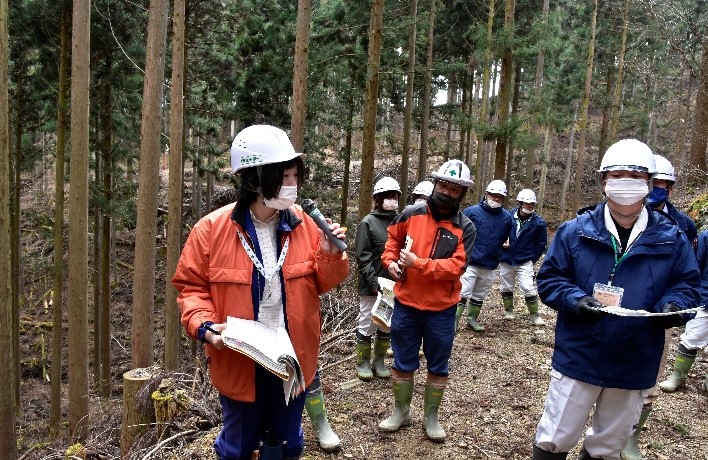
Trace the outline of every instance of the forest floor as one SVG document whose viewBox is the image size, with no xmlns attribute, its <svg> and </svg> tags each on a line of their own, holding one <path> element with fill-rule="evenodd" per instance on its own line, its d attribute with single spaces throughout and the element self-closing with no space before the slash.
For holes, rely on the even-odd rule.
<svg viewBox="0 0 708 460">
<path fill-rule="evenodd" d="M 416 379 L 411 425 L 393 434 L 378 433 L 377 424 L 391 412 L 393 404 L 390 380 L 359 381 L 356 377 L 353 327 L 359 307 L 353 275 L 337 290 L 323 296 L 323 342 L 320 367 L 330 423 L 342 440 L 340 451 L 329 454 L 320 451 L 306 414 L 303 421 L 306 443 L 303 459 L 529 459 L 536 424 L 541 416 L 548 384 L 554 337 L 555 311 L 541 305 L 545 327 L 531 325 L 520 294 L 516 293 L 516 320 L 504 320 L 498 281 L 487 299 L 480 319 L 487 329 L 480 335 L 463 326 L 456 337 L 450 364 L 450 379 L 440 411 L 441 422 L 448 435 L 444 444 L 428 442 L 421 426 L 425 365 L 424 357 Z M 50 266 L 52 257 L 50 196 L 32 193 L 23 198 L 23 263 L 25 279 L 21 317 L 21 409 L 18 419 L 18 445 L 22 459 L 60 459 L 70 442 L 65 436 L 51 440 L 47 433 L 50 386 L 48 379 L 51 307 L 46 301 L 51 284 Z M 130 455 L 130 459 L 216 459 L 211 446 L 220 426 L 218 397 L 205 376 L 201 348 L 184 339 L 182 372 L 170 374 L 192 399 L 192 404 L 170 425 L 159 446 L 154 430 L 138 441 Z M 92 392 L 90 399 L 90 436 L 86 444 L 89 459 L 117 459 L 120 453 L 122 373 L 130 369 L 130 333 L 133 235 L 129 230 L 117 233 L 118 274 L 112 287 L 111 328 L 112 396 L 104 399 Z M 673 394 L 660 394 L 639 444 L 648 459 L 708 460 L 708 396 L 701 387 L 708 368 L 708 357 L 702 351 L 691 370 L 686 387 Z M 157 284 L 155 357 L 162 359 L 162 313 L 164 306 L 164 264 L 160 262 Z M 681 329 L 674 329 L 666 374 L 670 372 Z M 67 416 L 66 356 L 64 352 L 63 418 Z M 551 217 L 551 232 L 558 225 Z"/>
</svg>

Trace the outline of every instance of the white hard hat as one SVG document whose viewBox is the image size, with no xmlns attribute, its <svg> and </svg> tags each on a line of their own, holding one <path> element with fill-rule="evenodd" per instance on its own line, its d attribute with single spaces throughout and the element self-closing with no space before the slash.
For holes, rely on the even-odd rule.
<svg viewBox="0 0 708 460">
<path fill-rule="evenodd" d="M 396 180 L 391 177 L 386 176 L 378 180 L 374 186 L 373 191 L 373 195 L 385 192 L 391 191 L 395 191 L 401 193 L 399 184 Z"/>
<path fill-rule="evenodd" d="M 487 193 L 499 194 L 500 195 L 507 196 L 507 188 L 505 183 L 501 180 L 496 179 L 490 182 L 486 189 Z"/>
<path fill-rule="evenodd" d="M 265 125 L 252 125 L 240 131 L 233 141 L 230 152 L 232 168 L 235 172 L 245 168 L 289 161 L 302 154 L 295 152 L 290 140 L 284 131 L 273 126 Z"/>
<path fill-rule="evenodd" d="M 664 157 L 660 155 L 654 155 L 657 173 L 653 178 L 663 180 L 674 182 L 676 181 L 676 177 L 674 168 L 670 162 Z"/>
<path fill-rule="evenodd" d="M 534 203 L 534 205 L 537 201 L 535 193 L 530 189 L 522 189 L 517 195 L 516 200 L 523 203 Z"/>
<path fill-rule="evenodd" d="M 421 182 L 416 185 L 412 192 L 413 195 L 420 195 L 429 196 L 433 193 L 434 184 L 431 182 L 426 180 Z"/>
<path fill-rule="evenodd" d="M 465 163 L 460 160 L 449 160 L 440 167 L 438 171 L 432 173 L 431 176 L 436 179 L 448 182 L 465 187 L 469 187 L 473 185 L 469 168 Z"/>
<path fill-rule="evenodd" d="M 604 173 L 609 171 L 618 170 L 645 172 L 653 176 L 657 171 L 654 155 L 650 148 L 644 143 L 635 139 L 625 139 L 617 142 L 610 146 L 606 151 L 602 159 L 599 172 Z"/>
</svg>

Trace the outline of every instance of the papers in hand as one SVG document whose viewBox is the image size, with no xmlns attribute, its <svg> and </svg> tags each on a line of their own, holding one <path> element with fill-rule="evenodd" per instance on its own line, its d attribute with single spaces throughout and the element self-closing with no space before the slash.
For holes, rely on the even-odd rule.
<svg viewBox="0 0 708 460">
<path fill-rule="evenodd" d="M 231 317 L 227 317 L 227 327 L 222 333 L 222 340 L 227 347 L 237 352 L 244 354 L 283 380 L 284 397 L 287 405 L 290 398 L 294 398 L 305 390 L 305 380 L 286 328 L 280 327 L 276 331 L 257 321 Z"/>
<path fill-rule="evenodd" d="M 703 307 L 694 308 L 672 312 L 651 312 L 644 310 L 636 310 L 615 306 L 607 306 L 602 309 L 602 311 L 619 316 L 634 317 L 646 317 L 665 316 L 679 314 L 688 314 L 697 312 L 703 309 Z"/>
<path fill-rule="evenodd" d="M 393 290 L 395 282 L 389 279 L 381 277 L 378 277 L 378 282 L 380 290 L 372 310 L 372 322 L 378 326 L 383 332 L 390 332 L 391 320 L 394 308 L 394 295 Z"/>
</svg>

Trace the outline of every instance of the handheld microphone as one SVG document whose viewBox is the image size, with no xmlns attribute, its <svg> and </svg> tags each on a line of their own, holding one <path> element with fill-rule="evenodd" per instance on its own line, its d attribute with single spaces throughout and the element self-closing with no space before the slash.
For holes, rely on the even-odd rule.
<svg viewBox="0 0 708 460">
<path fill-rule="evenodd" d="M 308 199 L 302 199 L 302 208 L 312 218 L 319 228 L 323 231 L 330 241 L 336 248 L 343 252 L 347 249 L 346 243 L 335 236 L 329 228 L 329 224 L 316 206 L 315 201 Z"/>
</svg>

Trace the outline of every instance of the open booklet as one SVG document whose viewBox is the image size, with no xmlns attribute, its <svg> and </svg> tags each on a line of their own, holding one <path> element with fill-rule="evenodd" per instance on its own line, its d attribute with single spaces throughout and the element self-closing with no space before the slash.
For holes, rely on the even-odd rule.
<svg viewBox="0 0 708 460">
<path fill-rule="evenodd" d="M 222 340 L 227 347 L 247 356 L 283 380 L 284 397 L 287 405 L 290 398 L 298 396 L 305 388 L 305 380 L 287 330 L 281 326 L 276 331 L 257 321 L 231 317 L 227 317 L 227 327 L 222 332 Z"/>
<path fill-rule="evenodd" d="M 375 303 L 372 309 L 372 322 L 378 326 L 378 328 L 384 332 L 390 332 L 391 323 L 394 307 L 394 289 L 395 281 L 382 277 L 378 277 L 377 280 L 380 289 L 377 296 Z M 413 240 L 408 234 L 405 239 L 404 247 L 409 252 L 413 244 Z"/>
<path fill-rule="evenodd" d="M 385 332 L 389 332 L 394 308 L 394 295 L 393 291 L 395 283 L 394 281 L 387 278 L 378 277 L 378 282 L 380 289 L 374 305 L 372 309 L 372 322 L 378 326 L 381 331 Z"/>
</svg>

